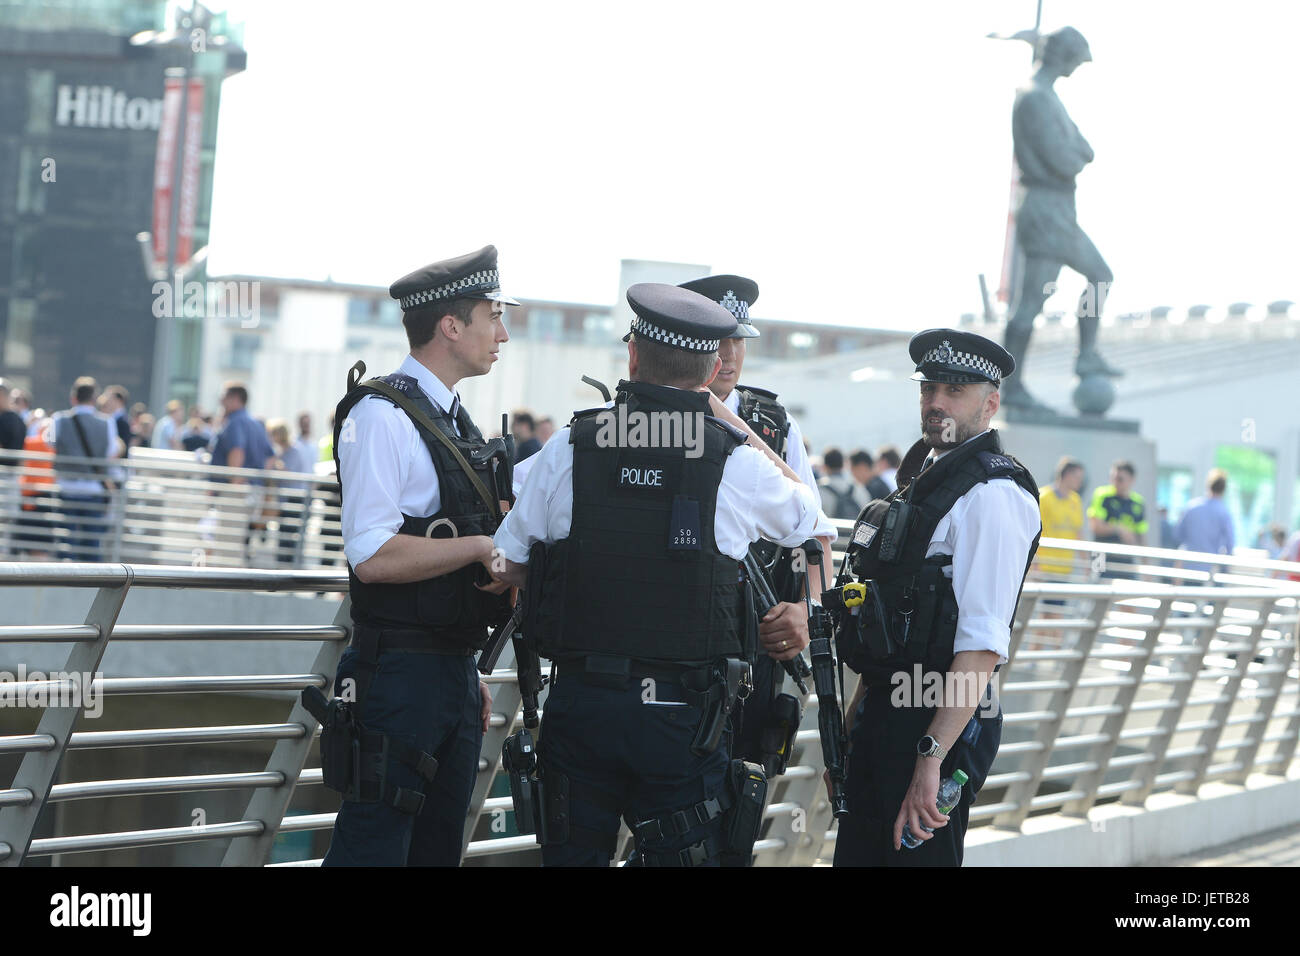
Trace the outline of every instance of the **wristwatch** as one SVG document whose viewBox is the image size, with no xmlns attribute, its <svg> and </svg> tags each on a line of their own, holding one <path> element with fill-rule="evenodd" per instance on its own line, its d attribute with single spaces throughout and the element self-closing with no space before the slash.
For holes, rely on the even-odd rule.
<svg viewBox="0 0 1300 956">
<path fill-rule="evenodd" d="M 925 735 L 918 741 L 917 748 L 918 755 L 922 757 L 934 757 L 940 760 L 945 758 L 948 751 L 940 746 L 937 740 L 933 737 L 929 735 Z"/>
</svg>

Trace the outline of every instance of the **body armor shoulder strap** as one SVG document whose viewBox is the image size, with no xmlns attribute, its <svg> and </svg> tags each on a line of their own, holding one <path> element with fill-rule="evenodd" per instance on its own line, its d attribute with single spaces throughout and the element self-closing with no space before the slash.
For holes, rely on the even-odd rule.
<svg viewBox="0 0 1300 956">
<path fill-rule="evenodd" d="M 750 426 L 778 456 L 785 460 L 786 445 L 790 428 L 789 414 L 779 401 L 776 393 L 756 387 L 738 385 L 736 389 L 739 397 L 738 416 Z"/>
<path fill-rule="evenodd" d="M 497 514 L 499 506 L 484 483 L 457 447 L 449 432 L 454 433 L 454 427 L 449 417 L 423 394 L 414 378 L 397 372 L 385 377 L 376 377 L 357 384 L 357 379 L 366 372 L 364 362 L 358 362 L 348 373 L 349 391 L 336 407 L 334 431 L 334 458 L 341 487 L 341 466 L 339 460 L 342 428 L 348 414 L 359 401 L 368 395 L 376 395 L 394 404 L 408 416 L 427 445 L 433 440 L 441 443 L 470 481 L 475 491 L 492 514 Z M 478 434 L 476 429 L 470 428 L 474 435 Z"/>
<path fill-rule="evenodd" d="M 959 499 L 979 484 L 998 479 L 1010 479 L 1023 488 L 1038 502 L 1038 491 L 1032 475 L 1020 462 L 1002 451 L 996 431 L 991 431 L 967 445 L 956 449 L 925 472 L 911 479 L 889 498 L 902 497 L 920 508 L 921 515 L 919 525 L 908 538 L 907 549 L 920 553 L 904 556 L 919 564 L 923 562 L 933 530 Z M 906 458 L 911 459 L 914 448 Z"/>
</svg>

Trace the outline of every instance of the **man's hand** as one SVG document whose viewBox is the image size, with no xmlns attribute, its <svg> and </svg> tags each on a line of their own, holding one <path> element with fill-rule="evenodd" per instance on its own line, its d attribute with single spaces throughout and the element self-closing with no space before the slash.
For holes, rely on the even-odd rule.
<svg viewBox="0 0 1300 956">
<path fill-rule="evenodd" d="M 492 699 L 491 692 L 488 686 L 484 681 L 480 680 L 479 686 L 482 700 L 481 711 L 482 729 L 485 734 L 488 732 L 491 714 Z"/>
<path fill-rule="evenodd" d="M 809 642 L 807 617 L 803 606 L 785 601 L 772 608 L 759 624 L 759 637 L 764 649 L 773 660 L 782 661 L 793 659 Z"/>
<path fill-rule="evenodd" d="M 914 837 L 926 842 L 933 836 L 922 829 L 922 825 L 937 829 L 947 825 L 949 819 L 936 810 L 937 794 L 940 780 L 939 771 L 941 761 L 932 757 L 918 757 L 912 780 L 895 822 L 893 833 L 893 845 L 896 850 L 900 850 L 903 828 L 906 823 Z"/>
<path fill-rule="evenodd" d="M 475 583 L 475 587 L 481 591 L 496 595 L 502 594 L 511 586 L 510 582 L 501 579 L 500 575 L 505 569 L 505 558 L 496 549 L 491 538 L 485 537 L 486 545 L 486 552 L 480 555 L 479 562 L 484 568 L 492 579 L 489 584 L 481 584 Z"/>
</svg>

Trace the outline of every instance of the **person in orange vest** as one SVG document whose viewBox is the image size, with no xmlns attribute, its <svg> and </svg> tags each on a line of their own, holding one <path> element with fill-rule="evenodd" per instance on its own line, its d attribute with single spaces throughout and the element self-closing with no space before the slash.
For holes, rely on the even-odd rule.
<svg viewBox="0 0 1300 956">
<path fill-rule="evenodd" d="M 18 527 L 28 529 L 14 535 L 15 549 L 27 552 L 28 557 L 37 560 L 49 559 L 51 541 L 49 521 L 39 516 L 51 512 L 50 496 L 54 482 L 52 458 L 46 459 L 30 459 L 22 463 L 18 479 L 23 511 L 27 513 L 15 522 Z M 23 442 L 24 453 L 44 453 L 52 456 L 54 451 L 48 440 L 48 420 L 34 422 Z"/>
</svg>

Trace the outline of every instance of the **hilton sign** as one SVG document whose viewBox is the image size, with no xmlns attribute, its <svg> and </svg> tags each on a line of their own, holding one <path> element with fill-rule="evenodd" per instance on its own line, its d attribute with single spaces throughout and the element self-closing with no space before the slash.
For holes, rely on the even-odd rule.
<svg viewBox="0 0 1300 956">
<path fill-rule="evenodd" d="M 146 130 L 157 130 L 160 125 L 164 100 L 140 97 L 128 98 L 127 94 L 115 90 L 109 86 L 80 86 L 60 85 L 57 92 L 56 123 L 60 126 Z"/>
</svg>

